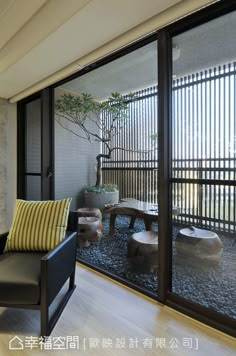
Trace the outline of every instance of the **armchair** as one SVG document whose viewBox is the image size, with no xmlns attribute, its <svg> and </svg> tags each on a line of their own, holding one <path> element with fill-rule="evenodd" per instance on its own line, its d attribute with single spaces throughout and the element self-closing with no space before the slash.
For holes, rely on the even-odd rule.
<svg viewBox="0 0 236 356">
<path fill-rule="evenodd" d="M 52 250 L 47 253 L 40 252 L 9 252 L 3 253 L 8 233 L 0 235 L 0 307 L 34 309 L 39 309 L 41 316 L 41 336 L 49 336 L 73 292 L 75 288 L 75 273 L 76 251 L 76 232 L 66 232 L 65 239 Z M 67 280 L 69 280 L 69 285 L 68 289 L 59 305 L 51 317 L 49 319 L 49 307 L 57 295 L 60 290 Z"/>
</svg>

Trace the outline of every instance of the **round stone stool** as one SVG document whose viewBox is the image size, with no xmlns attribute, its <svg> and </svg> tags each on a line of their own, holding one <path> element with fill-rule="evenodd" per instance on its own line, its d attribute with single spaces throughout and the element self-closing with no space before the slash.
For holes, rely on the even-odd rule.
<svg viewBox="0 0 236 356">
<path fill-rule="evenodd" d="M 86 208 L 80 208 L 77 210 L 79 218 L 80 217 L 95 217 L 101 220 L 102 222 L 102 215 L 101 211 L 97 208 L 90 208 L 84 207 Z"/>
<path fill-rule="evenodd" d="M 77 244 L 81 247 L 88 247 L 90 244 L 90 242 L 98 241 L 101 238 L 102 234 L 102 225 L 100 219 L 95 217 L 80 217 L 78 220 L 78 231 Z"/>
<path fill-rule="evenodd" d="M 177 254 L 191 257 L 195 257 L 200 259 L 215 260 L 219 260 L 222 254 L 223 249 L 222 248 L 222 243 L 218 235 L 214 232 L 198 228 L 191 226 L 191 227 L 180 230 L 176 238 L 175 245 Z"/>
<path fill-rule="evenodd" d="M 158 234 L 152 231 L 143 231 L 138 233 L 134 233 L 128 241 L 128 255 L 129 261 L 132 267 L 138 272 L 142 273 L 149 272 L 153 272 L 157 270 L 157 262 L 158 240 Z"/>
</svg>

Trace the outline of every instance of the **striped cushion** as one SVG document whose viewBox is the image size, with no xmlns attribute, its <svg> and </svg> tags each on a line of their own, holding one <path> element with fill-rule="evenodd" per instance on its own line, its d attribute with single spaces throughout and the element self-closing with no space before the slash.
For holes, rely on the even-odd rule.
<svg viewBox="0 0 236 356">
<path fill-rule="evenodd" d="M 67 226 L 68 217 L 70 205 L 72 198 L 55 201 L 31 201 L 17 200 L 12 225 L 9 232 L 5 251 L 48 251 L 52 249 L 63 240 Z"/>
</svg>

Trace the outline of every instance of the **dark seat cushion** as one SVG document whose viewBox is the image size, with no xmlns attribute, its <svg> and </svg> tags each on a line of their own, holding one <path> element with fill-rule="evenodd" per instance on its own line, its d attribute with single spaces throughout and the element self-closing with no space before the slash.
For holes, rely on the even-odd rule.
<svg viewBox="0 0 236 356">
<path fill-rule="evenodd" d="M 46 253 L 22 252 L 8 252 L 0 256 L 0 303 L 15 304 L 38 304 L 40 299 L 40 277 L 41 257 Z"/>
</svg>

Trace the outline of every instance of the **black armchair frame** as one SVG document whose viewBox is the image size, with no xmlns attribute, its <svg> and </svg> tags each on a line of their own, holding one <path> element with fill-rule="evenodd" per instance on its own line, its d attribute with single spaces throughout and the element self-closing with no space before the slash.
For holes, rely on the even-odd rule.
<svg viewBox="0 0 236 356">
<path fill-rule="evenodd" d="M 76 232 L 67 232 L 64 240 L 52 250 L 44 255 L 41 259 L 40 295 L 40 299 L 39 304 L 10 304 L 0 303 L 0 307 L 29 309 L 35 309 L 40 310 L 41 318 L 41 336 L 44 337 L 50 335 L 55 325 L 76 287 L 75 282 L 76 251 Z M 49 319 L 49 307 L 62 287 L 69 278 L 69 287 L 63 298 L 51 317 Z M 3 253 L 7 238 L 8 233 L 0 234 L 0 254 Z"/>
</svg>

